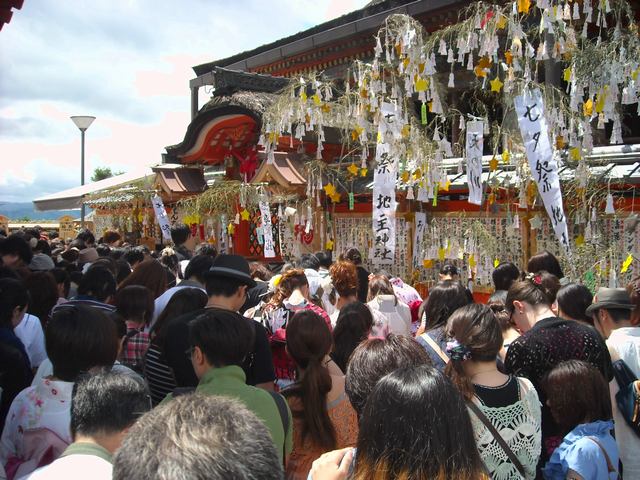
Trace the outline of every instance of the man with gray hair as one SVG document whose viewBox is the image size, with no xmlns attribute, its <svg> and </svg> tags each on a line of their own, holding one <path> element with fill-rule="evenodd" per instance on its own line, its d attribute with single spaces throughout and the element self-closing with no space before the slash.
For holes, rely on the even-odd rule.
<svg viewBox="0 0 640 480">
<path fill-rule="evenodd" d="M 224 479 L 263 480 L 280 480 L 284 477 L 282 465 L 269 431 L 258 417 L 236 400 L 226 397 L 197 394 L 182 395 L 166 404 L 160 406 L 143 416 L 129 432 L 114 459 L 113 480 L 220 480 Z"/>
</svg>

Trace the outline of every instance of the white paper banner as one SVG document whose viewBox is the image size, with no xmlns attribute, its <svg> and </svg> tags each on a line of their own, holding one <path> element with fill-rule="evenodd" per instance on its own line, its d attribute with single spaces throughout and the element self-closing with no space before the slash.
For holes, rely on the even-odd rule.
<svg viewBox="0 0 640 480">
<path fill-rule="evenodd" d="M 263 254 L 265 258 L 273 258 L 276 256 L 273 235 L 273 230 L 271 220 L 271 211 L 268 202 L 262 201 L 258 203 L 261 215 L 261 224 L 263 240 Z"/>
<path fill-rule="evenodd" d="M 556 236 L 565 249 L 569 250 L 567 222 L 563 209 L 562 196 L 558 174 L 558 166 L 553 154 L 549 139 L 549 134 L 546 120 L 544 116 L 544 105 L 540 90 L 527 91 L 514 99 L 515 107 L 529 165 L 547 212 L 551 220 Z"/>
<path fill-rule="evenodd" d="M 415 214 L 414 225 L 413 246 L 412 263 L 414 268 L 421 266 L 420 250 L 420 246 L 422 243 L 426 226 L 426 213 L 416 212 Z"/>
<path fill-rule="evenodd" d="M 466 147 L 467 169 L 467 180 L 469 191 L 468 203 L 478 205 L 482 205 L 482 196 L 483 192 L 482 185 L 482 166 L 483 144 L 483 121 L 473 121 L 466 122 Z"/>
<path fill-rule="evenodd" d="M 393 264 L 395 255 L 396 233 L 395 211 L 396 207 L 395 187 L 397 176 L 397 162 L 390 154 L 388 144 L 378 142 L 376 150 L 376 166 L 374 171 L 372 224 L 373 232 L 373 246 L 370 253 L 370 259 L 373 264 L 384 265 Z M 386 124 L 387 128 L 392 128 L 388 125 L 393 125 L 393 115 L 389 113 L 381 122 L 381 126 Z"/>
<path fill-rule="evenodd" d="M 162 234 L 163 240 L 171 240 L 171 228 L 163 202 L 162 198 L 156 195 L 152 198 L 152 202 L 156 219 L 160 227 Z"/>
</svg>

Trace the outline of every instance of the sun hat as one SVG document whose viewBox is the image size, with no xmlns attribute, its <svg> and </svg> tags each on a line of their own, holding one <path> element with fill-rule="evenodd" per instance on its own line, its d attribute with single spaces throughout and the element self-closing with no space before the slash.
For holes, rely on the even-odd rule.
<svg viewBox="0 0 640 480">
<path fill-rule="evenodd" d="M 594 297 L 593 302 L 586 310 L 586 315 L 591 316 L 600 309 L 613 309 L 611 310 L 620 309 L 631 310 L 635 307 L 631 302 L 628 292 L 622 288 L 605 288 L 603 287 L 599 289 Z"/>
</svg>

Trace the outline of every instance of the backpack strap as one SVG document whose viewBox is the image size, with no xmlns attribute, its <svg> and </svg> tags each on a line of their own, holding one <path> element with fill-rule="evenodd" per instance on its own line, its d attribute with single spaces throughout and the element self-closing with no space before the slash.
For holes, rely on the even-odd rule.
<svg viewBox="0 0 640 480">
<path fill-rule="evenodd" d="M 449 356 L 442 350 L 438 344 L 432 337 L 427 334 L 429 333 L 423 333 L 421 336 L 427 343 L 444 362 L 446 365 L 449 361 Z"/>
<path fill-rule="evenodd" d="M 617 470 L 613 465 L 609 456 L 604 447 L 596 438 L 591 436 L 587 436 L 586 438 L 590 440 L 597 445 L 603 454 L 605 458 L 607 465 L 608 473 L 614 473 L 618 474 Z M 619 479 L 619 475 L 617 475 L 618 477 Z"/>
<path fill-rule="evenodd" d="M 286 457 L 286 439 L 289 429 L 289 415 L 288 410 L 287 403 L 284 397 L 280 394 L 276 392 L 272 391 L 266 391 L 271 395 L 274 400 L 280 416 L 284 431 L 283 456 L 283 461 Z"/>
<path fill-rule="evenodd" d="M 514 465 L 522 477 L 526 479 L 526 473 L 523 465 L 491 422 L 484 414 L 478 406 L 472 401 L 468 401 L 467 406 L 472 410 L 475 415 L 485 426 L 502 449 L 507 455 L 512 464 Z"/>
</svg>

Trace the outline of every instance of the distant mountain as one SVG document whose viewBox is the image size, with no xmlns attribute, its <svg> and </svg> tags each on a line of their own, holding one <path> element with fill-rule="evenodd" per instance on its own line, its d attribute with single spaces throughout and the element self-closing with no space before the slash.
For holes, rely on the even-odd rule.
<svg viewBox="0 0 640 480">
<path fill-rule="evenodd" d="M 0 215 L 5 215 L 11 220 L 31 221 L 56 220 L 64 215 L 71 215 L 75 217 L 80 217 L 80 210 L 72 210 L 40 211 L 36 211 L 32 202 L 0 202 Z"/>
</svg>

